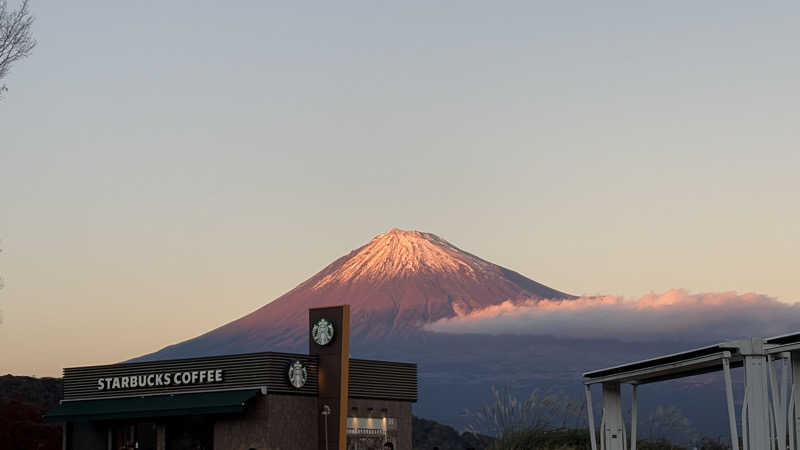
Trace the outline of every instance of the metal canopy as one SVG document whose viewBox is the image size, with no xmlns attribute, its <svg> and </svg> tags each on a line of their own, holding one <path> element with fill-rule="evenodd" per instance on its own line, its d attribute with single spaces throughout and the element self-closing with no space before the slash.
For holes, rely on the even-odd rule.
<svg viewBox="0 0 800 450">
<path fill-rule="evenodd" d="M 671 362 L 661 362 L 655 358 L 651 364 L 643 365 L 639 363 L 618 367 L 611 373 L 607 370 L 583 374 L 587 385 L 612 381 L 622 383 L 643 384 L 680 378 L 723 370 L 722 359 L 731 360 L 733 354 L 729 351 L 717 351 L 717 352 L 701 356 L 689 357 Z M 734 366 L 737 362 L 741 366 L 740 360 L 730 365 Z"/>
<path fill-rule="evenodd" d="M 772 337 L 764 339 L 766 344 L 772 345 L 779 344 L 800 343 L 800 332 L 791 333 Z"/>
<path fill-rule="evenodd" d="M 765 350 L 767 354 L 774 355 L 774 357 L 781 357 L 781 353 L 800 350 L 800 333 L 791 333 L 793 334 L 788 334 L 765 339 Z"/>
<path fill-rule="evenodd" d="M 748 347 L 749 341 L 731 341 L 685 351 L 584 373 L 584 383 L 588 385 L 612 381 L 624 383 L 643 384 L 703 374 L 723 370 L 722 359 L 728 359 L 731 367 L 742 367 L 742 347 Z"/>
</svg>

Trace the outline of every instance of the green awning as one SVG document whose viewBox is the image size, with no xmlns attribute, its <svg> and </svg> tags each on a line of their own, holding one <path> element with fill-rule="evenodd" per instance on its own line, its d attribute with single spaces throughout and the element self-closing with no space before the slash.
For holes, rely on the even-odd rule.
<svg viewBox="0 0 800 450">
<path fill-rule="evenodd" d="M 57 422 L 124 419 L 192 415 L 239 413 L 243 411 L 247 401 L 260 393 L 260 389 L 240 390 L 132 397 L 86 400 L 64 401 L 57 407 L 45 415 L 45 422 Z"/>
</svg>

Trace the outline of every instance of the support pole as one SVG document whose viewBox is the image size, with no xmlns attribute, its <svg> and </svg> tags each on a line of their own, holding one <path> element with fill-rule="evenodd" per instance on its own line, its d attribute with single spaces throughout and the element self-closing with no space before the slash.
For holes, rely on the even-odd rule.
<svg viewBox="0 0 800 450">
<path fill-rule="evenodd" d="M 781 363 L 781 390 L 780 394 L 782 414 L 782 422 L 783 432 L 779 439 L 783 449 L 785 449 L 789 446 L 788 439 L 791 439 L 792 433 L 792 421 L 791 417 L 792 401 L 791 394 L 789 394 L 789 371 L 791 370 L 791 362 L 789 353 L 783 353 Z M 787 403 L 787 394 L 790 395 Z"/>
<path fill-rule="evenodd" d="M 726 391 L 727 406 L 729 419 L 730 435 L 732 445 L 731 450 L 739 450 L 739 445 L 736 420 L 734 406 L 733 392 L 729 358 L 724 358 L 723 361 L 724 376 Z"/>
<path fill-rule="evenodd" d="M 788 419 L 788 405 L 786 402 L 788 391 L 788 376 L 791 366 L 790 357 L 791 356 L 787 353 L 782 354 L 783 358 L 781 362 L 782 368 L 781 375 L 781 388 L 780 399 L 781 397 L 783 411 L 787 413 L 786 419 Z"/>
<path fill-rule="evenodd" d="M 605 433 L 605 421 L 606 417 L 605 406 L 602 411 L 601 417 L 600 432 L 600 436 L 601 450 L 606 450 Z"/>
<path fill-rule="evenodd" d="M 774 446 L 774 441 L 772 445 L 771 417 L 769 403 L 767 364 L 767 359 L 763 349 L 763 340 L 754 337 L 751 341 L 751 347 L 744 355 L 744 368 L 746 376 L 746 383 L 749 394 L 747 409 L 747 426 L 749 442 L 749 448 L 756 450 L 768 449 Z"/>
<path fill-rule="evenodd" d="M 638 397 L 637 384 L 632 384 L 632 400 L 631 423 L 631 441 L 630 450 L 636 450 L 637 446 L 637 428 L 638 406 Z M 738 450 L 737 448 L 732 450 Z"/>
<path fill-rule="evenodd" d="M 798 435 L 798 430 L 800 430 L 800 351 L 792 351 L 790 356 L 792 375 L 792 391 L 794 392 L 792 406 L 792 412 L 790 418 L 793 423 L 793 428 L 794 434 L 790 437 L 792 441 L 796 445 L 800 444 L 800 438 Z"/>
<path fill-rule="evenodd" d="M 606 450 L 625 450 L 625 433 L 622 415 L 621 391 L 619 382 L 605 382 L 602 384 L 603 394 L 604 424 L 604 434 L 603 438 Z"/>
<path fill-rule="evenodd" d="M 627 432 L 624 420 L 622 420 L 622 442 L 623 450 L 628 450 L 627 443 Z"/>
<path fill-rule="evenodd" d="M 743 438 L 742 443 L 743 450 L 749 450 L 750 446 L 749 446 L 748 423 L 747 419 L 748 411 L 748 400 L 750 396 L 749 388 L 745 382 L 745 390 L 743 398 L 742 411 L 741 415 L 742 427 L 742 434 Z"/>
<path fill-rule="evenodd" d="M 771 450 L 775 450 L 775 426 L 774 415 L 772 414 L 768 414 L 769 432 L 769 449 Z"/>
<path fill-rule="evenodd" d="M 797 430 L 795 417 L 796 413 L 795 404 L 795 387 L 796 386 L 792 385 L 791 390 L 789 401 L 788 420 L 789 420 L 788 427 L 789 450 L 795 450 L 796 442 L 796 436 Z"/>
<path fill-rule="evenodd" d="M 786 446 L 785 438 L 786 434 L 785 397 L 784 399 L 785 389 L 779 387 L 776 374 L 775 361 L 771 356 L 767 356 L 767 362 L 768 374 L 772 395 L 772 410 L 770 432 L 770 449 L 774 449 L 777 440 L 778 449 L 785 450 Z"/>
<path fill-rule="evenodd" d="M 597 443 L 596 439 L 594 421 L 591 392 L 590 385 L 585 385 L 588 418 L 588 422 L 591 444 L 591 450 L 597 450 Z"/>
</svg>

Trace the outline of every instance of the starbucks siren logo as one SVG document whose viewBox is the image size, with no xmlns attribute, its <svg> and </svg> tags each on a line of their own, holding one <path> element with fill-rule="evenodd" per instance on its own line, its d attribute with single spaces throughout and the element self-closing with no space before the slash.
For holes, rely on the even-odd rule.
<svg viewBox="0 0 800 450">
<path fill-rule="evenodd" d="M 289 380 L 292 386 L 298 389 L 302 388 L 305 384 L 307 380 L 307 370 L 299 360 L 296 360 L 290 365 L 288 373 Z"/>
<path fill-rule="evenodd" d="M 334 328 L 332 323 L 328 320 L 324 318 L 320 318 L 314 325 L 312 329 L 312 336 L 314 341 L 319 345 L 323 346 L 328 344 L 332 341 L 334 334 Z"/>
</svg>

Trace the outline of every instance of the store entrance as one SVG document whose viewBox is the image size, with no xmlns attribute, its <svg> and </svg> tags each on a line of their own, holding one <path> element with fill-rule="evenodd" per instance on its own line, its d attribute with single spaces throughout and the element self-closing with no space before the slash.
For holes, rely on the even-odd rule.
<svg viewBox="0 0 800 450">
<path fill-rule="evenodd" d="M 213 450 L 213 437 L 214 419 L 208 416 L 183 416 L 162 419 L 157 422 L 122 422 L 114 423 L 109 426 L 108 450 Z"/>
<path fill-rule="evenodd" d="M 138 423 L 116 423 L 111 426 L 109 436 L 109 448 L 112 450 L 156 450 L 156 424 L 152 422 L 140 422 Z"/>
<path fill-rule="evenodd" d="M 185 416 L 174 418 L 166 422 L 166 450 L 213 450 L 213 439 L 214 421 L 212 417 L 208 416 Z"/>
</svg>

